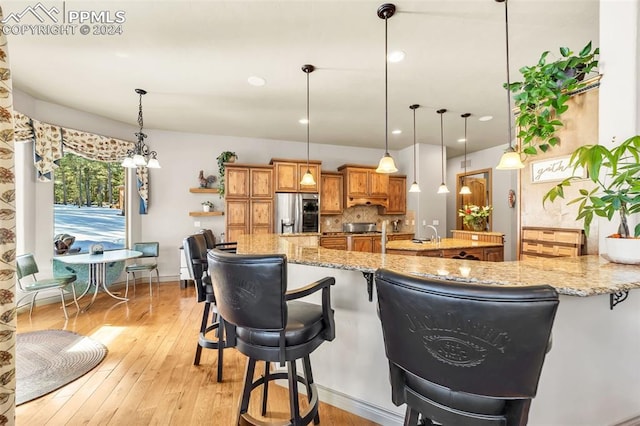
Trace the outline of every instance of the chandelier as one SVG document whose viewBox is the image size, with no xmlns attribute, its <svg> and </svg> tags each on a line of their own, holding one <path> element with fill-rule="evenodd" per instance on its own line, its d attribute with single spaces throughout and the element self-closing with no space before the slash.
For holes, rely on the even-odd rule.
<svg viewBox="0 0 640 426">
<path fill-rule="evenodd" d="M 150 151 L 149 147 L 143 140 L 148 136 L 143 131 L 143 121 L 142 100 L 142 96 L 147 93 L 144 89 L 135 89 L 135 92 L 139 94 L 139 106 L 138 123 L 140 127 L 139 132 L 135 133 L 137 140 L 132 150 L 127 151 L 127 155 L 121 164 L 123 167 L 130 168 L 136 168 L 140 166 L 151 168 L 161 168 L 160 164 L 157 158 L 157 153 L 154 151 Z"/>
</svg>

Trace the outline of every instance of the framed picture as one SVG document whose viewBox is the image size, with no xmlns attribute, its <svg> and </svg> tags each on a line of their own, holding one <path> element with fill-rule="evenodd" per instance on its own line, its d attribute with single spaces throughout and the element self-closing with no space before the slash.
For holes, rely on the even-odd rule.
<svg viewBox="0 0 640 426">
<path fill-rule="evenodd" d="M 531 183 L 538 183 L 556 181 L 560 181 L 572 176 L 583 178 L 587 177 L 586 171 L 583 167 L 579 166 L 574 170 L 574 167 L 569 165 L 570 156 L 556 158 L 531 162 Z"/>
</svg>

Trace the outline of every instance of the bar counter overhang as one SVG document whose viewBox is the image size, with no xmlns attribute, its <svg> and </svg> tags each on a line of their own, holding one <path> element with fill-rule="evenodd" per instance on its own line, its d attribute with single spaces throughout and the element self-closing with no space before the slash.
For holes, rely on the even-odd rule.
<svg viewBox="0 0 640 426">
<path fill-rule="evenodd" d="M 403 272 L 479 284 L 510 285 L 550 284 L 560 293 L 560 304 L 553 330 L 553 347 L 546 357 L 536 398 L 533 402 L 528 425 L 613 425 L 640 415 L 640 369 L 636 366 L 640 351 L 640 299 L 633 291 L 626 300 L 612 309 L 610 302 L 632 289 L 640 288 L 640 266 L 624 265 L 609 263 L 598 256 L 506 262 L 483 262 L 436 258 L 365 253 L 326 249 L 317 245 L 317 236 L 244 235 L 239 238 L 238 252 L 250 254 L 282 253 L 287 255 L 289 266 L 289 287 L 294 288 L 312 280 L 328 276 L 336 277 L 336 284 L 332 290 L 332 304 L 335 310 L 336 339 L 313 353 L 314 377 L 319 386 L 321 400 L 385 425 L 402 424 L 403 407 L 395 407 L 392 403 L 381 329 L 375 303 L 368 302 L 365 275 L 381 267 Z"/>
</svg>

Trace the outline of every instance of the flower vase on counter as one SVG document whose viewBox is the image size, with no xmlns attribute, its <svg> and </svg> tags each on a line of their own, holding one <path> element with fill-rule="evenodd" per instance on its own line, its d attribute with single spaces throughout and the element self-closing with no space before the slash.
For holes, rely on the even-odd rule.
<svg viewBox="0 0 640 426">
<path fill-rule="evenodd" d="M 486 231 L 486 221 L 484 218 L 480 218 L 469 222 L 468 226 L 472 229 L 471 230 L 478 232 Z"/>
<path fill-rule="evenodd" d="M 478 232 L 487 231 L 487 220 L 492 211 L 492 206 L 465 205 L 463 209 L 458 210 L 458 216 L 462 218 L 463 224 L 469 229 Z"/>
</svg>

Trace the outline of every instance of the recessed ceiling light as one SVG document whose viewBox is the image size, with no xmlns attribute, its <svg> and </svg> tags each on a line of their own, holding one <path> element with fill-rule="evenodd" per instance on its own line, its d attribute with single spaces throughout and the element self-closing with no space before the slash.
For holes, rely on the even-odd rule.
<svg viewBox="0 0 640 426">
<path fill-rule="evenodd" d="M 486 116 L 482 116 L 478 118 L 478 120 L 484 122 L 489 121 L 493 119 L 493 116 L 488 115 Z"/>
<path fill-rule="evenodd" d="M 249 84 L 256 87 L 260 87 L 265 85 L 266 84 L 266 80 L 264 78 L 256 76 L 250 76 L 247 80 Z"/>
<path fill-rule="evenodd" d="M 461 138 L 457 140 L 457 142 L 462 143 L 466 141 L 466 140 L 465 138 Z"/>
<path fill-rule="evenodd" d="M 309 120 L 305 118 L 303 118 L 299 120 L 299 123 L 302 124 L 308 124 L 309 122 Z"/>
<path fill-rule="evenodd" d="M 401 61 L 404 60 L 406 55 L 404 51 L 398 50 L 397 51 L 393 51 L 389 53 L 387 57 L 389 62 L 396 63 Z"/>
<path fill-rule="evenodd" d="M 402 133 L 402 130 L 398 129 L 394 129 L 393 131 L 392 129 L 392 134 L 397 135 Z"/>
</svg>

